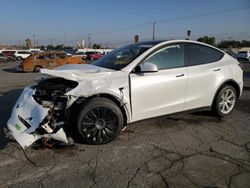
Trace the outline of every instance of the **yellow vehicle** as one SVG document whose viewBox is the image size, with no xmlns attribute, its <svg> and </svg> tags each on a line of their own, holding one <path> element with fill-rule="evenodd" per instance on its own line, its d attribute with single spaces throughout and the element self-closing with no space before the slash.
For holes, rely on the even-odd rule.
<svg viewBox="0 0 250 188">
<path fill-rule="evenodd" d="M 52 69 L 56 67 L 61 66 L 67 64 L 80 64 L 84 63 L 83 59 L 81 57 L 77 56 L 68 56 L 66 53 L 58 51 L 48 51 L 44 52 L 39 52 L 32 55 L 27 58 L 21 62 L 19 66 L 16 69 L 21 72 L 39 72 L 41 68 Z"/>
</svg>

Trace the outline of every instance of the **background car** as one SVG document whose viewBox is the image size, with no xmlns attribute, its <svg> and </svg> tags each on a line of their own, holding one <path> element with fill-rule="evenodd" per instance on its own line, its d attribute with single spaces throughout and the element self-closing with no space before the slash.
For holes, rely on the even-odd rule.
<svg viewBox="0 0 250 188">
<path fill-rule="evenodd" d="M 243 59 L 246 60 L 250 60 L 250 52 L 248 51 L 240 51 L 237 55 L 237 59 L 239 60 Z"/>
<path fill-rule="evenodd" d="M 96 56 L 92 58 L 97 59 L 98 59 L 103 56 L 107 54 L 113 50 L 114 49 L 98 49 L 92 50 L 88 49 L 85 51 L 79 51 L 74 54 L 76 56 L 82 56 L 84 60 L 89 59 L 87 60 L 91 60 L 90 54 L 99 54 L 97 55 L 93 55 Z"/>
<path fill-rule="evenodd" d="M 28 51 L 16 51 L 14 54 L 15 57 L 17 61 L 20 61 L 30 56 L 32 53 Z"/>
<path fill-rule="evenodd" d="M 75 56 L 80 56 L 84 59 L 88 58 L 87 57 L 87 56 L 86 52 L 78 52 L 73 55 Z"/>
<path fill-rule="evenodd" d="M 98 52 L 94 52 L 94 53 L 89 54 L 88 59 L 91 60 L 96 60 L 104 56 L 104 55 Z"/>
<path fill-rule="evenodd" d="M 83 59 L 88 60 L 96 60 L 102 57 L 104 55 L 99 52 L 93 51 L 86 51 L 88 52 L 84 52 Z"/>
<path fill-rule="evenodd" d="M 39 72 L 41 68 L 53 69 L 53 68 L 67 64 L 79 64 L 84 63 L 84 62 L 81 57 L 73 56 L 68 56 L 66 53 L 58 51 L 48 51 L 44 52 L 41 52 L 33 54 L 27 58 L 22 61 L 16 69 L 21 72 Z"/>
<path fill-rule="evenodd" d="M 8 58 L 5 54 L 1 53 L 0 54 L 0 62 L 7 62 L 8 60 Z"/>
<path fill-rule="evenodd" d="M 9 59 L 10 61 L 14 61 L 15 60 L 15 56 L 14 55 L 16 51 L 14 50 L 3 50 L 2 53 L 6 55 Z"/>
<path fill-rule="evenodd" d="M 85 54 L 83 57 L 84 60 L 90 60 L 90 54 L 95 53 L 94 51 L 88 51 L 83 53 Z"/>
</svg>

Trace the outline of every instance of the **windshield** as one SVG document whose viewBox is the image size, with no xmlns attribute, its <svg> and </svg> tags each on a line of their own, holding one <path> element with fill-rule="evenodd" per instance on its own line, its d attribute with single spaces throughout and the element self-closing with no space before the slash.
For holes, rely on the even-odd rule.
<svg viewBox="0 0 250 188">
<path fill-rule="evenodd" d="M 92 63 L 93 65 L 111 69 L 118 70 L 119 70 L 123 68 L 133 61 L 136 58 L 147 50 L 149 49 L 160 42 L 161 41 L 155 41 L 153 42 L 149 42 L 139 43 L 128 45 L 124 47 L 119 48 L 112 51 L 103 57 L 96 61 Z"/>
</svg>

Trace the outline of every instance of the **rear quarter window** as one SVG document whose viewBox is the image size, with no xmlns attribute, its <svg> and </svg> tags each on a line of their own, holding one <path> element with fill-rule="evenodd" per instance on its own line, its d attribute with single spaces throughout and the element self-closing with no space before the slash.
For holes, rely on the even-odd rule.
<svg viewBox="0 0 250 188">
<path fill-rule="evenodd" d="M 221 59 L 224 55 L 223 53 L 217 50 L 210 47 L 197 44 L 188 44 L 189 60 L 189 65 L 197 65 L 211 63 L 215 62 Z"/>
</svg>

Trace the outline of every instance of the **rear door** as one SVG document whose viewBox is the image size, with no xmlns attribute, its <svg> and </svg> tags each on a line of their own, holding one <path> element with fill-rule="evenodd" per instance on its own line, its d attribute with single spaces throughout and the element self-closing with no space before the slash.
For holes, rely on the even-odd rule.
<svg viewBox="0 0 250 188">
<path fill-rule="evenodd" d="M 183 44 L 176 44 L 174 45 L 169 45 L 158 50 L 146 59 L 143 63 L 151 63 L 157 65 L 158 69 L 158 72 L 148 73 L 130 73 L 131 91 L 132 115 L 132 121 L 136 121 L 142 119 L 159 116 L 184 110 L 185 102 L 185 95 L 188 75 L 187 74 L 187 69 L 185 66 L 185 52 Z"/>
<path fill-rule="evenodd" d="M 61 66 L 66 64 L 70 61 L 69 60 L 66 54 L 62 52 L 63 53 L 58 53 L 56 54 L 56 58 L 57 66 Z"/>
<path fill-rule="evenodd" d="M 210 106 L 212 102 L 214 94 L 219 84 L 220 84 L 224 77 L 223 71 L 223 67 L 220 60 L 224 54 L 216 49 L 203 45 L 197 44 L 193 44 L 189 43 L 191 44 L 186 44 L 188 53 L 188 69 L 187 69 L 189 76 L 187 87 L 186 104 L 186 110 Z"/>
<path fill-rule="evenodd" d="M 48 56 L 47 60 L 48 62 L 48 67 L 49 69 L 53 69 L 53 68 L 57 67 L 58 63 L 58 58 L 55 53 L 49 53 Z"/>
</svg>

